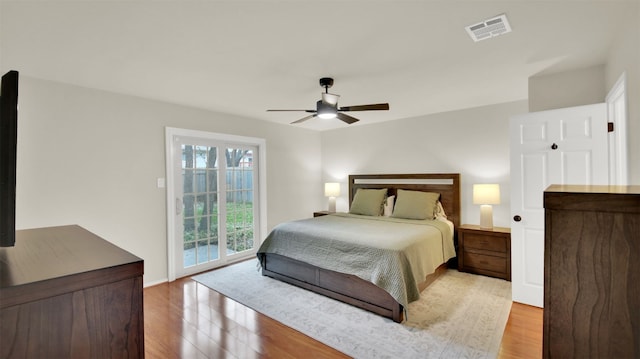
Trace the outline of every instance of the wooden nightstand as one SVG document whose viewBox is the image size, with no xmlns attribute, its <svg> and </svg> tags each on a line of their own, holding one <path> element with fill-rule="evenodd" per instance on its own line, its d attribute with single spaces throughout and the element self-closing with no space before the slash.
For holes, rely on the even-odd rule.
<svg viewBox="0 0 640 359">
<path fill-rule="evenodd" d="M 324 216 L 330 214 L 330 212 L 328 211 L 317 211 L 313 213 L 314 218 L 315 217 Z"/>
<path fill-rule="evenodd" d="M 477 225 L 464 224 L 458 228 L 458 270 L 460 271 L 473 273 L 500 278 L 511 281 L 511 243 L 510 228 L 496 227 L 492 229 L 482 229 Z"/>
</svg>

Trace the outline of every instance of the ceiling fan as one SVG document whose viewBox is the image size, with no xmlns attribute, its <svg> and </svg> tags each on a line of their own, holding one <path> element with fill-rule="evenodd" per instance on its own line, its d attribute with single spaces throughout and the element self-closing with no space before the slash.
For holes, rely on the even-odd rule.
<svg viewBox="0 0 640 359">
<path fill-rule="evenodd" d="M 277 111 L 302 111 L 312 114 L 291 123 L 294 124 L 300 123 L 317 116 L 323 119 L 330 119 L 337 118 L 348 124 L 352 124 L 360 120 L 343 112 L 358 111 L 385 110 L 389 110 L 389 103 L 384 103 L 352 106 L 338 107 L 337 103 L 338 101 L 339 95 L 328 93 L 328 88 L 332 87 L 334 81 L 332 78 L 324 77 L 319 80 L 320 84 L 325 90 L 325 92 L 321 94 L 323 99 L 317 101 L 315 110 L 290 110 L 286 109 L 266 110 L 270 112 Z"/>
</svg>

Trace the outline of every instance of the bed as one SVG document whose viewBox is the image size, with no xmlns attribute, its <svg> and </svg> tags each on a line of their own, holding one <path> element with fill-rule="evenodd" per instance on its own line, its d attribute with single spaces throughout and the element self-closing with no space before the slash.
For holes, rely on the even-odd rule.
<svg viewBox="0 0 640 359">
<path fill-rule="evenodd" d="M 262 274 L 353 305 L 399 322 L 404 320 L 404 309 L 408 303 L 419 298 L 419 293 L 445 270 L 448 262 L 455 256 L 455 230 L 460 224 L 460 174 L 381 174 L 377 175 L 349 175 L 349 197 L 350 209 L 355 212 L 361 208 L 363 194 L 378 196 L 381 192 L 388 198 L 394 196 L 396 213 L 406 208 L 407 199 L 439 194 L 439 201 L 447 219 L 390 217 L 371 215 L 339 213 L 281 224 L 275 227 L 259 248 L 257 255 L 262 268 Z"/>
</svg>

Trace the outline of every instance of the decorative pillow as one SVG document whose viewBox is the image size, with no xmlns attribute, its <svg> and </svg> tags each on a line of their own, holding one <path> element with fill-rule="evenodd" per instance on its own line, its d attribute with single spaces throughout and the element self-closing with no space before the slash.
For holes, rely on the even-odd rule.
<svg viewBox="0 0 640 359">
<path fill-rule="evenodd" d="M 439 200 L 440 194 L 438 193 L 404 190 L 400 189 L 397 192 L 397 196 L 394 210 L 392 216 L 396 218 L 417 219 L 433 219 L 437 201 Z"/>
<path fill-rule="evenodd" d="M 386 198 L 384 206 L 383 215 L 386 217 L 390 217 L 392 214 L 394 206 L 395 196 L 393 195 Z"/>
<path fill-rule="evenodd" d="M 437 201 L 435 213 L 435 217 L 441 217 L 446 219 L 447 217 L 447 216 L 443 207 L 441 201 Z"/>
<path fill-rule="evenodd" d="M 387 188 L 382 189 L 358 189 L 353 199 L 349 213 L 373 216 L 380 216 L 383 210 L 383 206 L 387 195 Z"/>
</svg>

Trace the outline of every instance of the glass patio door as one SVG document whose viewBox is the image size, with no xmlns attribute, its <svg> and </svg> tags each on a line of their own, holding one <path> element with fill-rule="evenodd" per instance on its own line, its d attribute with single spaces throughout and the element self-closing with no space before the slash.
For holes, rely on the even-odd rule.
<svg viewBox="0 0 640 359">
<path fill-rule="evenodd" d="M 226 245 L 226 255 L 230 256 L 254 249 L 257 242 L 254 236 L 257 232 L 254 217 L 255 208 L 254 183 L 254 148 L 236 146 L 232 148 L 226 148 L 225 157 L 226 161 L 225 200 L 225 223 L 223 235 Z"/>
<path fill-rule="evenodd" d="M 177 277 L 183 276 L 211 269 L 237 259 L 253 256 L 259 241 L 255 236 L 259 231 L 258 221 L 257 170 L 257 147 L 250 145 L 227 143 L 205 139 L 175 137 L 173 153 L 180 156 L 180 160 L 174 162 L 176 212 L 174 217 L 175 229 L 174 253 L 175 271 Z"/>
<path fill-rule="evenodd" d="M 219 243 L 219 226 L 218 183 L 219 171 L 217 158 L 218 148 L 204 145 L 181 144 L 183 193 L 182 200 L 182 227 L 181 232 L 183 240 L 182 251 L 182 267 L 186 268 L 216 260 L 220 258 Z"/>
</svg>

